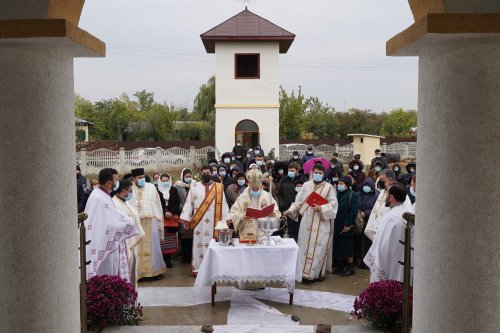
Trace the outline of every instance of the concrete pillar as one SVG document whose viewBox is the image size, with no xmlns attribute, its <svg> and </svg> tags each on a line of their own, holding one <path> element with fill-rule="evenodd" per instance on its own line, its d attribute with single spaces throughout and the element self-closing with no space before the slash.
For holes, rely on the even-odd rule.
<svg viewBox="0 0 500 333">
<path fill-rule="evenodd" d="M 5 157 L 0 160 L 0 285 L 0 332 L 62 332 L 75 333 L 80 331 L 79 302 L 79 273 L 75 166 L 73 57 L 83 55 L 87 56 L 104 55 L 105 45 L 94 37 L 63 19 L 35 19 L 26 21 L 0 21 L 0 156 Z"/>
<path fill-rule="evenodd" d="M 498 332 L 500 325 L 500 261 L 497 256 L 500 251 L 500 206 L 497 201 L 500 196 L 500 174 L 496 168 L 500 163 L 500 14 L 430 14 L 387 42 L 387 50 L 390 55 L 419 56 L 418 115 L 418 170 L 416 216 L 413 332 Z"/>
<path fill-rule="evenodd" d="M 418 151 L 417 158 L 419 169 L 416 222 L 414 332 L 497 332 L 500 326 L 500 261 L 498 257 L 500 250 L 500 207 L 497 200 L 500 196 L 500 174 L 496 168 L 500 163 L 500 40 L 485 40 L 464 38 L 442 43 L 434 48 L 427 48 L 420 54 L 419 77 Z M 469 152 L 465 160 L 463 152 Z"/>
<path fill-rule="evenodd" d="M 80 165 L 81 171 L 83 175 L 87 175 L 87 153 L 86 148 L 82 148 L 80 151 Z"/>
<path fill-rule="evenodd" d="M 20 43 L 0 46 L 0 67 L 2 71 L 0 78 L 0 156 L 5 156 L 0 164 L 1 185 L 0 190 L 1 231 L 0 236 L 0 260 L 2 267 L 0 278 L 0 313 L 6 314 L 0 321 L 0 332 L 77 332 L 79 327 L 79 306 L 78 243 L 76 217 L 76 181 L 74 173 L 74 162 L 76 158 L 74 142 L 73 69 L 73 56 L 64 48 L 51 45 L 32 45 Z"/>
</svg>

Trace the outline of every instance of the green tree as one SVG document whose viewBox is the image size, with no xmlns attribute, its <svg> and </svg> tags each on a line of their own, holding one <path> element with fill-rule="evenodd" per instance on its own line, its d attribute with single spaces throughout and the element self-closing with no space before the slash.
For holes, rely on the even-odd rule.
<svg viewBox="0 0 500 333">
<path fill-rule="evenodd" d="M 325 138 L 333 138 L 337 134 L 338 128 L 335 115 L 335 109 L 327 104 L 323 105 L 317 97 L 311 97 L 306 100 L 306 113 L 304 119 L 304 124 L 303 129 L 307 132 L 312 133 L 315 137 L 320 139 Z"/>
<path fill-rule="evenodd" d="M 98 116 L 98 121 L 95 125 L 99 132 L 101 140 L 121 140 L 125 129 L 129 126 L 130 118 L 130 113 L 125 103 L 119 99 L 114 99 L 102 100 L 95 103 L 94 108 Z"/>
<path fill-rule="evenodd" d="M 175 114 L 171 113 L 168 106 L 164 104 L 160 104 L 154 103 L 149 111 L 148 118 L 151 124 L 153 130 L 153 134 L 154 140 L 159 141 L 166 141 L 172 139 L 174 130 L 175 122 Z"/>
<path fill-rule="evenodd" d="M 417 126 L 417 110 L 408 110 L 406 111 L 401 108 L 399 108 L 391 111 L 385 115 L 380 131 L 382 135 L 394 137 L 405 137 L 410 135 L 411 128 Z"/>
<path fill-rule="evenodd" d="M 205 85 L 200 86 L 199 91 L 194 100 L 193 112 L 198 118 L 198 120 L 213 122 L 215 121 L 215 76 L 211 76 Z"/>
<path fill-rule="evenodd" d="M 305 98 L 301 91 L 301 87 L 299 86 L 296 97 L 294 89 L 289 96 L 286 91 L 280 86 L 280 105 L 279 114 L 280 136 L 281 139 L 298 139 L 303 128 L 304 122 L 303 122 L 305 115 L 307 106 L 305 102 Z"/>
<path fill-rule="evenodd" d="M 137 111 L 141 112 L 145 112 L 150 110 L 153 106 L 155 103 L 154 97 L 154 93 L 153 92 L 149 92 L 145 90 L 141 90 L 143 91 L 138 91 L 132 96 L 135 96 L 138 100 L 138 102 Z"/>
</svg>

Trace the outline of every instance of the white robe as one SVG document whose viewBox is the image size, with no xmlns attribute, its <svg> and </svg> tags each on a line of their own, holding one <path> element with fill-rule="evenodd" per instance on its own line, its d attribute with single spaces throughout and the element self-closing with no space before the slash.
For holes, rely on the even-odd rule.
<svg viewBox="0 0 500 333">
<path fill-rule="evenodd" d="M 385 206 L 385 202 L 387 198 L 387 193 L 386 189 L 382 189 L 374 205 L 372 210 L 364 232 L 367 237 L 372 241 L 375 239 L 378 229 L 379 220 L 389 212 L 390 208 Z M 409 212 L 413 211 L 411 201 L 407 195 L 405 200 L 404 205 Z"/>
<path fill-rule="evenodd" d="M 201 220 L 193 231 L 192 268 L 192 273 L 197 273 L 203 259 L 206 254 L 209 244 L 214 235 L 214 230 L 215 224 L 220 221 L 214 221 L 215 215 L 215 199 L 214 199 L 205 213 Z M 213 181 L 210 185 L 206 185 L 201 182 L 198 182 L 191 185 L 180 218 L 182 220 L 190 222 L 202 204 L 208 191 L 214 186 Z M 223 199 L 222 204 L 222 211 L 221 220 L 227 220 L 228 216 L 228 207 L 224 192 L 222 192 Z"/>
<path fill-rule="evenodd" d="M 125 242 L 128 239 L 136 235 L 138 231 L 134 226 L 133 222 L 128 216 L 117 209 L 110 195 L 102 189 L 98 188 L 91 193 L 86 205 L 85 212 L 88 216 L 85 222 L 86 232 L 86 239 L 92 241 L 86 246 L 87 258 L 91 262 L 87 269 L 87 277 L 88 279 L 96 275 L 116 275 L 130 282 L 129 265 Z"/>
<path fill-rule="evenodd" d="M 371 272 L 370 282 L 374 282 L 391 279 L 403 282 L 404 272 L 404 266 L 399 263 L 399 261 L 404 262 L 404 245 L 399 242 L 405 240 L 405 228 L 406 222 L 402 217 L 405 212 L 411 211 L 404 205 L 400 205 L 390 209 L 390 211 L 380 219 L 379 223 L 377 236 L 364 259 L 365 264 L 370 268 Z M 413 266 L 413 250 L 411 261 Z"/>
<path fill-rule="evenodd" d="M 313 181 L 309 181 L 304 184 L 302 188 L 298 193 L 295 201 L 289 209 L 292 219 L 296 220 L 297 215 L 302 209 L 303 213 L 301 221 L 298 238 L 298 243 L 300 250 L 303 278 L 309 280 L 314 280 L 324 276 L 326 270 L 331 271 L 332 263 L 332 253 L 333 225 L 338 209 L 338 205 L 335 188 L 331 185 L 325 182 L 317 186 Z M 321 193 L 327 194 L 323 197 L 329 202 L 321 207 L 321 212 L 318 214 L 305 202 L 311 193 L 321 187 Z"/>
<path fill-rule="evenodd" d="M 230 217 L 236 230 L 238 231 L 241 239 L 245 239 L 247 233 L 251 233 L 258 238 L 264 236 L 264 232 L 259 230 L 255 219 L 245 219 L 247 208 L 261 209 L 274 203 L 274 210 L 270 216 L 278 218 L 281 217 L 277 202 L 269 192 L 263 190 L 259 197 L 252 197 L 250 194 L 250 189 L 248 186 L 241 195 L 237 199 L 231 208 L 230 213 Z"/>
<path fill-rule="evenodd" d="M 133 184 L 133 198 L 129 202 L 138 212 L 145 235 L 138 247 L 137 266 L 137 278 L 152 277 L 160 275 L 166 272 L 166 266 L 161 252 L 160 243 L 160 239 L 164 238 L 163 212 L 159 195 L 154 185 L 147 182 L 143 188 Z"/>
<path fill-rule="evenodd" d="M 118 209 L 124 214 L 126 214 L 133 222 L 138 231 L 136 235 L 126 240 L 128 259 L 130 270 L 130 279 L 134 286 L 138 285 L 137 284 L 137 258 L 139 250 L 138 245 L 139 243 L 145 235 L 145 233 L 141 225 L 139 215 L 136 209 L 116 196 L 113 197 L 113 201 Z"/>
</svg>

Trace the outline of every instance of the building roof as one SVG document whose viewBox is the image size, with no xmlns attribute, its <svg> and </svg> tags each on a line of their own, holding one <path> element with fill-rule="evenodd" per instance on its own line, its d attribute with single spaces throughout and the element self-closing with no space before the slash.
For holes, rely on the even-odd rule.
<svg viewBox="0 0 500 333">
<path fill-rule="evenodd" d="M 294 41 L 295 35 L 267 20 L 253 13 L 246 8 L 246 9 L 206 32 L 200 35 L 207 53 L 215 53 L 215 43 L 219 41 L 229 41 L 233 42 L 248 41 L 262 41 L 279 42 L 280 53 L 286 53 Z"/>
<path fill-rule="evenodd" d="M 359 136 L 363 137 L 367 137 L 380 138 L 384 139 L 387 137 L 375 135 L 363 134 L 347 134 L 347 136 L 355 137 Z"/>
<path fill-rule="evenodd" d="M 81 125 L 79 126 L 90 125 L 95 125 L 92 122 L 88 121 L 85 120 L 77 117 L 75 117 L 75 125 Z"/>
</svg>

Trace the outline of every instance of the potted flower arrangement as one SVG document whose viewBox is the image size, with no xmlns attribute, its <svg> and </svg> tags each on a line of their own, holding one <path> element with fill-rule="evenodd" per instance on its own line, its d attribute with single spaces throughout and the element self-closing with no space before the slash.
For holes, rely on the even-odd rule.
<svg viewBox="0 0 500 333">
<path fill-rule="evenodd" d="M 130 283 L 117 276 L 101 275 L 103 276 L 95 276 L 88 280 L 87 288 L 87 326 L 90 331 L 101 332 L 106 326 L 127 325 L 139 325 L 142 319 L 143 311 L 142 306 L 136 303 L 137 299 L 137 292 Z"/>
<path fill-rule="evenodd" d="M 393 280 L 384 280 L 372 283 L 354 300 L 354 313 L 358 319 L 365 319 L 369 326 L 381 329 L 390 330 L 396 333 L 401 324 L 403 313 L 403 286 L 399 281 Z M 412 293 L 410 293 L 410 310 L 412 307 Z"/>
</svg>

